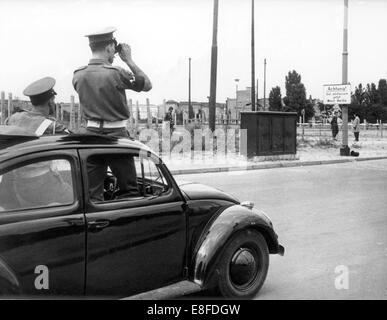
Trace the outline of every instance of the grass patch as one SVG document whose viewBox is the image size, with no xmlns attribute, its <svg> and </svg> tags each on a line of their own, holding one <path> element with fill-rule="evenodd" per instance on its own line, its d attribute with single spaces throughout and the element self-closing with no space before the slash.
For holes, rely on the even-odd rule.
<svg viewBox="0 0 387 320">
<path fill-rule="evenodd" d="M 319 148 L 324 149 L 333 148 L 337 148 L 340 146 L 340 142 L 338 141 L 333 140 L 329 138 L 311 138 L 310 137 L 306 138 L 297 140 L 297 148 Z"/>
</svg>

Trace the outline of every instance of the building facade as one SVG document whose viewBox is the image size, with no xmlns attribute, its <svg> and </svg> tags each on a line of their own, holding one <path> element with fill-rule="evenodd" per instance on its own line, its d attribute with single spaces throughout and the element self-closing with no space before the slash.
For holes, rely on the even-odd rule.
<svg viewBox="0 0 387 320">
<path fill-rule="evenodd" d="M 236 94 L 236 98 L 227 98 L 226 104 L 229 116 L 229 120 L 233 123 L 240 120 L 240 113 L 243 111 L 251 111 L 251 87 L 247 87 L 243 90 L 237 90 Z M 260 111 L 269 110 L 269 102 L 268 98 L 264 99 L 262 98 L 257 100 L 257 110 Z"/>
</svg>

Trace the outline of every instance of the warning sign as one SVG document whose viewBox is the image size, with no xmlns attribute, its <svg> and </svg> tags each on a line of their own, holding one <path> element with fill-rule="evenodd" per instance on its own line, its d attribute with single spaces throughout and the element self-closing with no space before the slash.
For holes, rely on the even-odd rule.
<svg viewBox="0 0 387 320">
<path fill-rule="evenodd" d="M 325 104 L 350 104 L 351 102 L 351 86 L 350 84 L 342 85 L 338 84 L 340 85 L 324 85 L 323 102 Z"/>
</svg>

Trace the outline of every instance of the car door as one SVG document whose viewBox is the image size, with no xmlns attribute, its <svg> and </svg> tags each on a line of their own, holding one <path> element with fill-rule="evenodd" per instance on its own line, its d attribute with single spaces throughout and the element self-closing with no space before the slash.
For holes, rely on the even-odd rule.
<svg viewBox="0 0 387 320">
<path fill-rule="evenodd" d="M 0 293 L 7 295 L 12 294 L 20 294 L 28 296 L 42 295 L 65 296 L 82 296 L 84 292 L 85 252 L 85 223 L 81 185 L 78 173 L 80 169 L 79 160 L 76 150 L 58 150 L 23 156 L 1 164 L 0 169 Z"/>
<path fill-rule="evenodd" d="M 108 200 L 96 203 L 91 200 L 86 192 L 85 197 L 87 202 L 86 217 L 88 226 L 87 237 L 87 263 L 86 294 L 91 295 L 99 295 L 124 297 L 163 286 L 182 279 L 185 264 L 186 230 L 185 203 L 177 189 L 163 173 L 155 185 L 163 179 L 166 186 L 165 190 L 158 189 L 157 195 L 148 194 L 117 200 Z M 134 157 L 136 164 L 136 172 L 139 182 L 146 176 L 147 166 L 151 165 L 158 170 L 157 159 L 149 159 L 141 160 L 137 150 L 117 149 L 107 149 L 80 150 L 85 180 L 85 191 L 89 187 L 87 165 L 87 159 L 91 156 L 98 156 L 108 160 L 124 153 Z M 139 185 L 139 189 L 150 191 L 150 186 Z"/>
</svg>

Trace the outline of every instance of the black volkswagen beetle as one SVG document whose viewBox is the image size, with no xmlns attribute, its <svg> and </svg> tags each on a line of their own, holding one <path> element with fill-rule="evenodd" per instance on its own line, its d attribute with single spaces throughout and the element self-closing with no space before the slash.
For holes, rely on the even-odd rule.
<svg viewBox="0 0 387 320">
<path fill-rule="evenodd" d="M 0 291 L 2 295 L 82 297 L 126 297 L 186 280 L 196 283 L 203 289 L 214 289 L 223 296 L 231 298 L 249 298 L 257 294 L 266 279 L 269 263 L 269 254 L 284 254 L 284 248 L 279 244 L 270 219 L 250 203 L 241 203 L 234 197 L 214 188 L 196 183 L 177 184 L 162 160 L 144 145 L 132 140 L 83 135 L 53 136 L 13 136 L 1 135 L 0 140 Z M 123 156 L 134 161 L 136 178 L 139 194 L 122 197 L 115 175 L 109 170 L 109 161 Z M 106 175 L 103 184 L 103 199 L 98 201 L 90 197 L 92 162 L 106 163 Z"/>
</svg>

